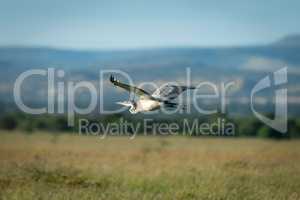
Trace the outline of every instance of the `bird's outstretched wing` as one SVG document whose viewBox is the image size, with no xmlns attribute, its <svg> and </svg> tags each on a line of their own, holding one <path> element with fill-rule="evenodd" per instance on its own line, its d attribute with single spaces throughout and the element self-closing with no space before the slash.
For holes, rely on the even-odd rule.
<svg viewBox="0 0 300 200">
<path fill-rule="evenodd" d="M 176 98 L 183 92 L 189 89 L 195 89 L 195 87 L 182 86 L 172 85 L 164 85 L 153 92 L 152 97 L 157 98 L 163 100 L 171 100 Z"/>
<path fill-rule="evenodd" d="M 119 80 L 115 79 L 111 74 L 110 78 L 110 82 L 114 84 L 114 85 L 124 89 L 130 92 L 132 92 L 136 94 L 142 98 L 152 98 L 150 94 L 144 90 L 140 88 L 123 83 L 122 84 Z"/>
</svg>

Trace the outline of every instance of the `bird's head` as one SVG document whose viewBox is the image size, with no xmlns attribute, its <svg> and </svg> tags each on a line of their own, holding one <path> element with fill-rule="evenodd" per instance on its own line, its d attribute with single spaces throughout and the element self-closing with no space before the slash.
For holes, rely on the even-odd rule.
<svg viewBox="0 0 300 200">
<path fill-rule="evenodd" d="M 124 101 L 120 102 L 117 102 L 117 104 L 127 107 L 129 107 L 129 109 L 130 113 L 135 114 L 139 111 L 136 110 L 136 103 L 133 101 Z"/>
</svg>

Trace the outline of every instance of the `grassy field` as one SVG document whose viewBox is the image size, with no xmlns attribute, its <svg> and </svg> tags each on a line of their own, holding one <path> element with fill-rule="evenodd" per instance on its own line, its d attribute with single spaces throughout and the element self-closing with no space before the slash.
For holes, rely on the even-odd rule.
<svg viewBox="0 0 300 200">
<path fill-rule="evenodd" d="M 0 199 L 81 199 L 202 199 L 206 200 L 213 199 L 300 199 L 300 141 L 278 141 L 251 139 L 200 138 L 184 137 L 138 137 L 133 140 L 123 137 L 112 137 L 102 140 L 97 137 L 69 135 L 65 134 L 58 136 L 43 133 L 27 135 L 18 133 L 0 132 Z"/>
</svg>

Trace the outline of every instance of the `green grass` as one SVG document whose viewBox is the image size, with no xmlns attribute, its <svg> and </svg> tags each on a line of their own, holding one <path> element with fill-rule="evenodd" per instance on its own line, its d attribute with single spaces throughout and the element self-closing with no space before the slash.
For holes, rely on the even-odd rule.
<svg viewBox="0 0 300 200">
<path fill-rule="evenodd" d="M 18 133 L 0 132 L 0 199 L 112 199 L 216 199 L 300 199 L 300 141 L 278 141 L 251 139 L 200 138 L 184 137 L 138 137 L 133 140 L 123 137 L 112 137 L 102 140 L 96 137 L 69 135 L 55 136 L 45 133 L 27 135 Z"/>
</svg>

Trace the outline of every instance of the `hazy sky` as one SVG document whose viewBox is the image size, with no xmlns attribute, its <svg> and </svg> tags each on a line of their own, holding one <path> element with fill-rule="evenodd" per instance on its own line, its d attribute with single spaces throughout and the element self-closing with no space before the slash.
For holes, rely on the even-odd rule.
<svg viewBox="0 0 300 200">
<path fill-rule="evenodd" d="M 209 46 L 240 45 L 268 43 L 288 34 L 300 33 L 300 0 L 294 0 L 222 0 L 146 0 L 73 0 L 0 0 L 0 46 L 7 45 L 38 45 L 67 48 L 86 49 L 153 47 L 158 46 Z"/>
</svg>

